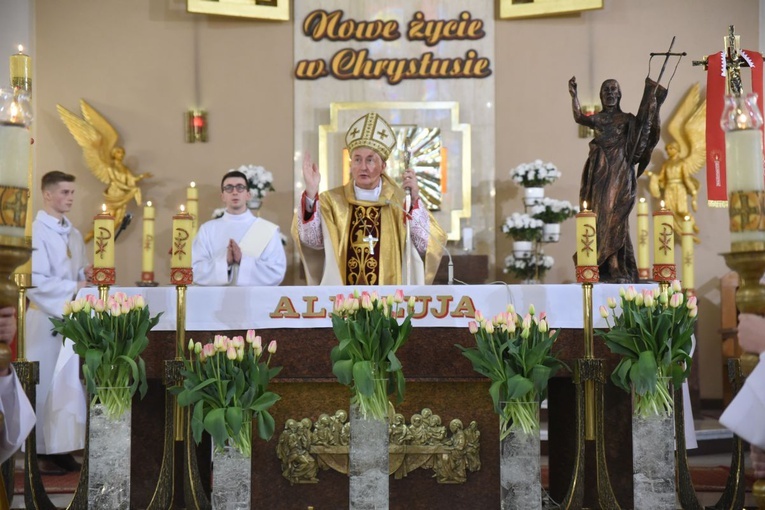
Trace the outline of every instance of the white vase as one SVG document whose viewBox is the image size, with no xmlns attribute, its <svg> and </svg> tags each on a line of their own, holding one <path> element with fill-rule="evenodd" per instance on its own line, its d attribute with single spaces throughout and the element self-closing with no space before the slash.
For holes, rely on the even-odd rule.
<svg viewBox="0 0 765 510">
<path fill-rule="evenodd" d="M 526 206 L 531 206 L 536 204 L 541 201 L 544 197 L 544 187 L 529 187 L 524 189 L 524 202 Z"/>
<path fill-rule="evenodd" d="M 262 199 L 257 197 L 252 197 L 247 203 L 247 207 L 252 210 L 256 211 L 260 209 L 262 205 Z"/>
<path fill-rule="evenodd" d="M 213 510 L 247 510 L 251 508 L 251 468 L 252 464 L 250 455 L 246 455 L 232 445 L 227 444 L 221 448 L 215 447 L 213 454 L 213 481 L 211 502 Z"/>
<path fill-rule="evenodd" d="M 560 239 L 560 223 L 545 223 L 543 226 L 543 231 L 542 242 L 551 243 L 558 242 Z"/>
<path fill-rule="evenodd" d="M 533 252 L 533 243 L 530 241 L 513 241 L 513 254 L 516 259 L 521 258 L 530 258 Z"/>
<path fill-rule="evenodd" d="M 633 413 L 632 420 L 633 473 L 633 497 L 635 510 L 674 510 L 676 506 L 675 467 L 675 443 L 674 439 L 675 427 L 674 414 L 671 410 L 667 412 L 662 412 L 641 417 Z M 671 395 L 671 380 L 661 377 L 658 384 L 668 387 Z M 633 405 L 636 398 L 633 391 Z"/>
<path fill-rule="evenodd" d="M 94 402 L 90 404 L 89 446 L 88 508 L 107 508 L 115 510 L 128 510 L 130 505 L 130 462 L 131 440 L 131 416 L 129 388 L 98 388 L 96 393 L 107 402 Z M 122 412 L 115 415 L 113 402 L 115 398 L 127 399 Z"/>
<path fill-rule="evenodd" d="M 387 419 L 375 419 L 371 415 L 366 418 L 362 417 L 358 405 L 352 403 L 350 413 L 349 478 L 349 505 L 352 510 L 387 510 L 389 506 L 389 424 Z"/>
<path fill-rule="evenodd" d="M 502 414 L 500 418 L 500 480 L 501 510 L 542 510 L 542 491 L 540 465 L 540 449 L 539 408 L 537 402 L 502 402 Z M 507 423 L 508 410 L 513 407 L 517 409 L 521 408 L 525 415 L 534 419 L 534 427 L 528 430 L 511 420 Z"/>
</svg>

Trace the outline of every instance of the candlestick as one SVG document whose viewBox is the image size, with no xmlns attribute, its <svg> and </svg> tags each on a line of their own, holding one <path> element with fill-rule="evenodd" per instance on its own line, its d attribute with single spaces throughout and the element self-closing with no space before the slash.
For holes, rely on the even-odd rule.
<svg viewBox="0 0 765 510">
<path fill-rule="evenodd" d="M 664 201 L 661 201 L 661 209 L 653 212 L 654 242 L 654 253 L 653 280 L 660 282 L 669 282 L 676 279 L 676 270 L 674 258 L 674 230 L 673 225 L 674 221 L 672 212 L 666 209 Z"/>
<path fill-rule="evenodd" d="M 727 184 L 729 191 L 729 211 L 732 251 L 765 250 L 765 212 L 762 205 L 762 201 L 765 194 L 765 182 L 763 178 L 763 154 L 761 125 L 762 119 L 757 104 L 757 94 L 750 94 L 746 96 L 727 96 L 725 110 L 720 123 L 725 131 Z"/>
<path fill-rule="evenodd" d="M 687 290 L 692 290 L 695 288 L 694 269 L 694 252 L 693 223 L 690 216 L 685 216 L 683 225 L 681 251 L 682 255 L 682 271 L 683 287 Z"/>
<path fill-rule="evenodd" d="M 596 215 L 594 212 L 587 209 L 587 203 L 585 200 L 582 205 L 582 210 L 576 216 L 576 274 L 578 283 L 593 283 L 599 281 L 599 272 L 597 258 L 597 240 Z"/>
<path fill-rule="evenodd" d="M 650 279 L 650 254 L 648 209 L 648 205 L 645 198 L 640 198 L 637 207 L 637 242 L 638 246 L 637 255 L 638 278 L 647 280 Z"/>
<path fill-rule="evenodd" d="M 10 73 L 11 85 L 15 88 L 30 92 L 32 87 L 32 73 L 31 58 L 23 52 L 23 45 L 18 45 L 18 53 L 11 56 L 10 59 Z"/>
<path fill-rule="evenodd" d="M 186 211 L 192 216 L 192 226 L 191 235 L 192 241 L 198 230 L 199 225 L 198 220 L 198 189 L 194 181 L 192 181 L 187 189 Z"/>
<path fill-rule="evenodd" d="M 171 283 L 175 285 L 188 285 L 193 283 L 192 264 L 192 258 L 191 254 L 192 244 L 192 237 L 191 233 L 193 220 L 190 214 L 185 211 L 185 207 L 181 204 L 179 213 L 173 216 L 173 222 L 171 260 Z"/>
<path fill-rule="evenodd" d="M 102 203 L 102 209 L 100 213 L 94 217 L 94 247 L 93 282 L 101 286 L 113 285 L 115 282 L 115 258 L 114 235 L 115 219 L 107 210 L 106 205 Z"/>
</svg>

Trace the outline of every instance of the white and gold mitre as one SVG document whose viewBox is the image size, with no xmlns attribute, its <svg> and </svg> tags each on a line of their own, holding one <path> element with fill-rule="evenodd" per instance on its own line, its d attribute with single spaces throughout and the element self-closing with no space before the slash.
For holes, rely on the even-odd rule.
<svg viewBox="0 0 765 510">
<path fill-rule="evenodd" d="M 379 154 L 384 162 L 387 160 L 392 150 L 396 143 L 396 138 L 391 127 L 382 117 L 375 113 L 368 113 L 357 120 L 352 124 L 346 134 L 346 146 L 350 152 L 359 147 L 366 147 L 370 148 Z"/>
</svg>

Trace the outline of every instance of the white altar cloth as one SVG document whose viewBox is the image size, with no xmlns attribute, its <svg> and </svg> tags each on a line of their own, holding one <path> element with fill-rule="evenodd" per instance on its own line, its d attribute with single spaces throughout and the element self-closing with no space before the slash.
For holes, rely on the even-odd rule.
<svg viewBox="0 0 765 510">
<path fill-rule="evenodd" d="M 403 288 L 406 296 L 416 295 L 414 326 L 424 327 L 466 327 L 474 317 L 473 310 L 479 310 L 487 319 L 506 309 L 507 303 L 512 303 L 519 314 L 525 314 L 530 304 L 534 304 L 537 313 L 546 311 L 551 327 L 581 329 L 583 321 L 583 290 L 579 284 L 557 284 L 551 285 L 459 285 L 350 287 L 342 286 L 216 287 L 188 286 L 187 291 L 186 331 L 218 331 L 287 328 L 331 328 L 332 299 L 338 294 L 348 295 L 356 289 L 374 291 L 383 296 L 394 293 L 398 288 Z M 121 291 L 129 295 L 142 294 L 149 306 L 152 314 L 164 312 L 155 330 L 171 331 L 176 329 L 176 290 L 174 286 L 152 287 L 111 287 L 110 293 Z M 593 318 L 595 327 L 606 327 L 598 312 L 599 305 L 605 305 L 608 297 L 618 298 L 620 285 L 612 284 L 596 284 L 593 288 Z M 78 295 L 97 294 L 97 289 L 90 287 L 81 290 Z M 635 289 L 652 288 L 656 285 L 635 285 Z"/>
</svg>

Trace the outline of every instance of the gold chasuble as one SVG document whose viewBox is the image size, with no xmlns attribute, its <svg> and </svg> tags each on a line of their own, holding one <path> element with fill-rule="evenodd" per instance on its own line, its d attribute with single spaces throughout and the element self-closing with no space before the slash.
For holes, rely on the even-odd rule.
<svg viewBox="0 0 765 510">
<path fill-rule="evenodd" d="M 405 258 L 407 238 L 402 206 L 405 196 L 404 190 L 397 186 L 387 175 L 383 173 L 381 194 L 377 202 L 360 201 L 356 199 L 352 182 L 321 194 L 318 203 L 320 209 L 324 244 L 323 252 L 300 246 L 297 231 L 298 212 L 293 227 L 293 236 L 299 249 L 309 285 L 323 284 L 328 285 L 401 285 L 405 283 L 406 275 Z M 441 260 L 446 235 L 429 212 L 429 240 L 424 262 L 416 249 L 412 247 L 413 271 L 413 284 L 431 284 Z"/>
</svg>

